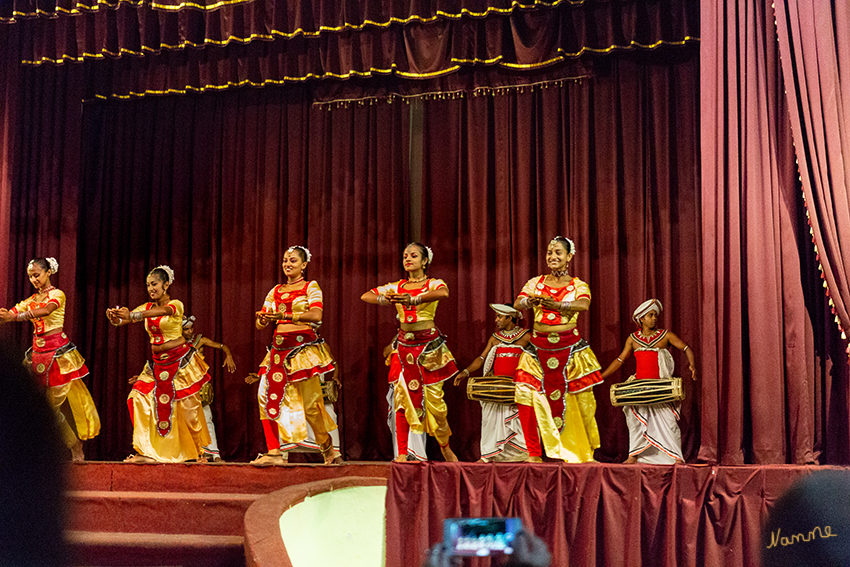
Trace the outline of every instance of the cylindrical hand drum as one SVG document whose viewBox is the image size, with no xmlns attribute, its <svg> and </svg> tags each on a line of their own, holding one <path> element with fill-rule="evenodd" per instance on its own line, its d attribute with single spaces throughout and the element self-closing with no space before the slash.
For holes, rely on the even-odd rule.
<svg viewBox="0 0 850 567">
<path fill-rule="evenodd" d="M 484 377 L 471 377 L 468 379 L 467 392 L 468 398 L 474 401 L 507 404 L 514 404 L 515 386 L 511 377 L 505 376 L 486 376 Z"/>
<path fill-rule="evenodd" d="M 650 405 L 682 401 L 685 397 L 681 378 L 668 378 L 664 379 L 638 379 L 611 386 L 610 395 L 612 406 L 637 405 Z"/>
</svg>

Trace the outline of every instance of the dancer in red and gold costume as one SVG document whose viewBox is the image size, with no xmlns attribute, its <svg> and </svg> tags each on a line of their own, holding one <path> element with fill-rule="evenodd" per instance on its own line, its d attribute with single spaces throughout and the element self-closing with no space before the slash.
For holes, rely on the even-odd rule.
<svg viewBox="0 0 850 567">
<path fill-rule="evenodd" d="M 147 291 L 152 301 L 139 306 L 131 311 L 125 307 L 107 308 L 106 315 L 112 325 L 121 326 L 144 321 L 145 330 L 150 336 L 153 364 L 149 363 L 135 381 L 128 397 L 128 405 L 133 423 L 133 446 L 137 454 L 129 456 L 124 462 L 148 463 L 153 462 L 183 462 L 193 460 L 205 461 L 202 448 L 211 442 L 202 407 L 200 390 L 210 379 L 206 362 L 186 341 L 182 334 L 184 307 L 181 301 L 170 298 L 168 291 L 174 282 L 174 273 L 170 267 L 162 265 L 153 269 L 146 278 Z"/>
<path fill-rule="evenodd" d="M 531 460 L 539 460 L 541 455 L 538 433 L 539 428 L 547 456 L 571 462 L 593 462 L 593 451 L 600 446 L 598 429 L 595 418 L 596 401 L 591 388 L 602 382 L 599 362 L 586 341 L 582 339 L 576 326 L 579 313 L 589 309 L 591 298 L 590 290 L 586 283 L 568 274 L 569 264 L 575 253 L 575 246 L 571 240 L 557 235 L 547 246 L 546 260 L 551 273 L 533 278 L 526 283 L 514 304 L 517 309 L 534 309 L 534 330 L 530 341 L 537 355 L 527 353 L 521 358 L 516 377 L 517 387 L 516 398 Z"/>
<path fill-rule="evenodd" d="M 271 348 L 262 363 L 258 375 L 260 382 L 258 396 L 260 411 L 268 452 L 251 462 L 256 465 L 274 465 L 287 463 L 281 444 L 297 444 L 307 439 L 309 423 L 322 453 L 325 464 L 341 463 L 342 459 L 333 446 L 329 431 L 336 429 L 337 425 L 325 409 L 321 384 L 321 376 L 334 373 L 334 360 L 323 339 L 317 335 L 316 330 L 321 323 L 323 310 L 323 295 L 317 281 L 305 281 L 303 274 L 311 258 L 309 250 L 302 246 L 292 246 L 284 254 L 282 268 L 288 283 L 277 285 L 268 293 L 261 310 L 256 313 L 256 327 L 261 330 L 274 321 L 275 330 Z"/>
<path fill-rule="evenodd" d="M 360 298 L 367 303 L 395 307 L 400 325 L 397 348 L 402 369 L 399 379 L 395 380 L 394 405 L 396 416 L 396 438 L 398 453 L 396 460 L 406 461 L 408 452 L 407 442 L 409 430 L 419 433 L 425 432 L 435 437 L 446 461 L 458 461 L 449 444 L 451 432 L 447 419 L 448 409 L 443 397 L 443 382 L 457 373 L 457 366 L 444 338 L 436 328 L 434 318 L 439 300 L 447 298 L 450 292 L 444 281 L 427 276 L 426 272 L 434 257 L 429 248 L 419 243 L 412 243 L 404 249 L 403 264 L 409 278 L 377 287 L 363 294 Z"/>
<path fill-rule="evenodd" d="M 691 378 L 696 380 L 696 363 L 693 350 L 672 332 L 657 327 L 657 319 L 664 307 L 658 299 L 649 299 L 637 307 L 632 318 L 640 328 L 627 338 L 622 352 L 608 367 L 602 375 L 604 379 L 618 370 L 634 350 L 636 361 L 636 372 L 626 381 L 668 378 L 673 377 L 674 363 L 668 347 L 673 346 L 683 351 L 688 359 Z M 681 446 L 681 433 L 678 425 L 680 404 L 676 402 L 636 406 L 623 406 L 630 435 L 629 456 L 625 463 L 675 464 L 684 462 Z"/>
<path fill-rule="evenodd" d="M 463 380 L 482 367 L 484 376 L 498 376 L 514 378 L 520 358 L 529 342 L 530 336 L 529 330 L 516 325 L 523 314 L 509 304 L 489 304 L 496 314 L 495 321 L 497 328 L 490 338 L 482 354 L 456 376 L 454 384 L 458 385 Z M 482 415 L 480 450 L 482 462 L 526 462 L 529 458 L 517 406 L 513 404 L 487 402 L 481 401 Z"/>
<path fill-rule="evenodd" d="M 84 461 L 82 441 L 95 437 L 100 432 L 100 419 L 90 393 L 82 380 L 89 372 L 82 357 L 75 346 L 63 331 L 66 298 L 63 292 L 51 285 L 50 276 L 58 272 L 58 262 L 53 258 L 37 258 L 30 261 L 27 267 L 27 274 L 37 293 L 9 309 L 0 309 L 0 323 L 32 321 L 33 327 L 33 347 L 27 351 L 25 363 L 46 392 L 47 398 L 56 416 L 62 438 L 70 450 L 74 461 Z M 76 427 L 71 427 L 60 409 L 67 400 Z"/>
</svg>

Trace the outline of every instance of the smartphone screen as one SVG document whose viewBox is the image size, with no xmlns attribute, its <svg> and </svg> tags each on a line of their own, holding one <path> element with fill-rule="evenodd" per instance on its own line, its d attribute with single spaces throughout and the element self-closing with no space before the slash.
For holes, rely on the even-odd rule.
<svg viewBox="0 0 850 567">
<path fill-rule="evenodd" d="M 520 518 L 455 518 L 444 520 L 444 544 L 451 554 L 457 556 L 487 556 L 495 554 L 511 554 L 513 550 L 513 541 L 522 524 Z"/>
</svg>

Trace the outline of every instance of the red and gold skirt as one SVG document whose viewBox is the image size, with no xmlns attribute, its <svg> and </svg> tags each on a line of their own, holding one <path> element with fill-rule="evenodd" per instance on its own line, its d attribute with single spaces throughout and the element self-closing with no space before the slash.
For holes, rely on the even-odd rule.
<svg viewBox="0 0 850 567">
<path fill-rule="evenodd" d="M 261 379 L 266 378 L 261 384 L 259 392 L 263 419 L 277 420 L 281 414 L 281 404 L 284 399 L 284 393 L 288 385 L 307 380 L 314 377 L 318 378 L 334 370 L 333 359 L 324 341 L 312 330 L 275 332 L 271 347 L 261 364 L 258 374 Z"/>
<path fill-rule="evenodd" d="M 458 371 L 454 357 L 447 347 L 445 339 L 436 328 L 432 328 L 413 332 L 399 330 L 398 337 L 398 354 L 408 386 L 413 391 L 415 386 L 421 384 L 428 385 L 440 383 L 452 377 Z"/>
<path fill-rule="evenodd" d="M 134 384 L 131 396 L 135 392 L 144 396 L 152 394 L 153 418 L 159 435 L 165 438 L 171 431 L 175 403 L 200 392 L 201 388 L 210 381 L 208 366 L 200 355 L 186 343 L 164 352 L 154 354 L 152 374 L 144 372 Z"/>
<path fill-rule="evenodd" d="M 26 363 L 31 366 L 31 370 L 43 387 L 56 387 L 65 385 L 74 380 L 86 376 L 89 372 L 82 357 L 74 344 L 70 342 L 66 334 L 62 332 L 47 336 L 33 335 L 33 346 L 26 354 Z"/>
</svg>

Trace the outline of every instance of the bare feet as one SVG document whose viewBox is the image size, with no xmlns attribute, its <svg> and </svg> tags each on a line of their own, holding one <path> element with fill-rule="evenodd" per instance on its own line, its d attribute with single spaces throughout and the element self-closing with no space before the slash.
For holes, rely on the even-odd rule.
<svg viewBox="0 0 850 567">
<path fill-rule="evenodd" d="M 637 457 L 635 456 L 629 456 L 624 462 L 624 464 L 633 464 L 637 463 Z"/>
<path fill-rule="evenodd" d="M 83 449 L 82 441 L 78 439 L 74 445 L 70 449 L 71 453 L 72 461 L 77 462 L 81 462 L 85 460 Z"/>
<path fill-rule="evenodd" d="M 273 452 L 269 452 L 261 455 L 256 459 L 248 463 L 255 466 L 265 466 L 284 465 L 288 463 L 288 457 L 285 453 L 277 452 Z"/>
<path fill-rule="evenodd" d="M 338 452 L 334 449 L 332 445 L 321 448 L 322 453 L 325 465 L 336 464 L 343 464 L 343 460 Z"/>
<path fill-rule="evenodd" d="M 157 462 L 152 458 L 148 457 L 144 455 L 135 454 L 127 457 L 124 461 L 125 463 L 144 464 L 151 464 Z"/>
<path fill-rule="evenodd" d="M 446 462 L 458 462 L 458 458 L 452 450 L 448 444 L 444 447 L 441 446 L 441 451 L 443 455 Z"/>
<path fill-rule="evenodd" d="M 526 462 L 535 463 L 543 463 L 543 461 L 542 457 L 538 456 L 534 457 L 529 457 L 528 461 Z"/>
<path fill-rule="evenodd" d="M 332 457 L 326 456 L 324 458 L 324 463 L 327 465 L 333 464 L 338 465 L 344 464 L 344 461 L 339 453 L 334 450 Z"/>
<path fill-rule="evenodd" d="M 408 462 L 408 460 L 407 455 L 399 455 L 393 459 L 393 462 Z"/>
</svg>

